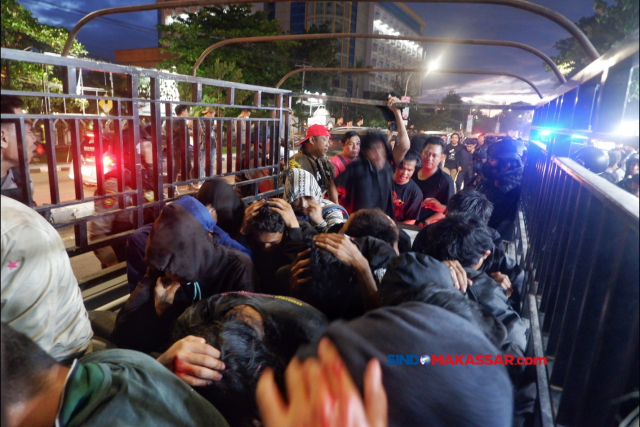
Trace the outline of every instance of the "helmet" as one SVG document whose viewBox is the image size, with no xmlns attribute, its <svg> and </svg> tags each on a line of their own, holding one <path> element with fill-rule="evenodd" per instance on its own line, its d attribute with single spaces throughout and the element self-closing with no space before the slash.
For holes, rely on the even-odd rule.
<svg viewBox="0 0 640 427">
<path fill-rule="evenodd" d="M 594 146 L 587 146 L 574 153 L 570 157 L 579 164 L 594 173 L 599 174 L 603 172 L 607 169 L 609 162 L 609 156 L 602 150 Z"/>
<path fill-rule="evenodd" d="M 509 161 L 513 162 L 515 167 L 522 167 L 522 159 L 524 144 L 520 148 L 518 145 L 511 137 L 504 137 L 488 147 L 487 150 L 487 157 L 504 161 Z"/>
</svg>

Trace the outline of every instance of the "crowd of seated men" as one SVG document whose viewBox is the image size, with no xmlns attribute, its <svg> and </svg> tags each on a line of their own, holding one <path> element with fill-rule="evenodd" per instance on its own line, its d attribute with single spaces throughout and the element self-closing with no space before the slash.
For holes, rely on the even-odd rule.
<svg viewBox="0 0 640 427">
<path fill-rule="evenodd" d="M 44 218 L 20 202 L 2 195 L 2 426 L 112 426 L 316 427 L 527 426 L 532 420 L 536 392 L 529 367 L 497 363 L 394 363 L 426 355 L 450 360 L 487 355 L 506 360 L 530 355 L 528 328 L 521 318 L 523 272 L 506 252 L 498 228 L 506 228 L 510 207 L 513 175 L 504 172 L 523 167 L 511 146 L 497 148 L 487 164 L 496 169 L 488 192 L 500 202 L 494 204 L 484 193 L 467 189 L 447 198 L 446 206 L 434 196 L 450 178 L 432 180 L 434 195 L 413 211 L 427 220 L 413 243 L 394 219 L 394 180 L 417 179 L 417 190 L 436 175 L 444 143 L 428 140 L 405 159 L 411 143 L 402 125 L 393 150 L 382 133 L 364 136 L 359 159 L 350 162 L 337 178 L 323 153 L 326 142 L 321 131 L 312 130 L 287 176 L 283 197 L 262 199 L 245 206 L 229 184 L 220 179 L 207 180 L 194 197 L 185 195 L 166 205 L 154 222 L 129 234 L 125 254 L 130 296 L 115 318 L 112 330 L 96 337 L 60 236 Z M 96 338 L 108 344 L 106 349 L 98 349 Z M 402 175 L 394 172 L 396 165 L 404 167 Z"/>
</svg>

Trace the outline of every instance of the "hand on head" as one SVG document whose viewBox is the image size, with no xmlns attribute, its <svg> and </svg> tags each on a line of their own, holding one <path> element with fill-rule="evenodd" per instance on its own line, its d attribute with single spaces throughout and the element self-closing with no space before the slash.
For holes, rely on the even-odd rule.
<svg viewBox="0 0 640 427">
<path fill-rule="evenodd" d="M 288 400 L 281 395 L 271 369 L 267 369 L 258 382 L 257 393 L 257 401 L 265 427 L 388 427 L 388 403 L 382 380 L 382 373 L 380 362 L 376 359 L 370 360 L 364 375 L 364 401 L 362 398 L 337 350 L 328 338 L 323 338 L 318 347 L 318 358 L 301 362 L 295 358 L 289 364 L 285 376 Z"/>
<path fill-rule="evenodd" d="M 188 336 L 173 344 L 170 348 L 157 359 L 160 363 L 169 369 L 186 382 L 193 387 L 210 385 L 215 380 L 222 380 L 222 372 L 225 368 L 225 364 L 220 360 L 221 354 L 219 350 L 206 343 L 204 338 L 192 336 Z"/>
</svg>

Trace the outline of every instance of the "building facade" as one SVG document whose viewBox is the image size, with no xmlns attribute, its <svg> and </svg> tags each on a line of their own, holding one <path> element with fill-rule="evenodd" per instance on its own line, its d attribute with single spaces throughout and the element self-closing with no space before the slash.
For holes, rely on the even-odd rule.
<svg viewBox="0 0 640 427">
<path fill-rule="evenodd" d="M 277 19 L 285 31 L 295 34 L 300 34 L 314 25 L 318 26 L 325 22 L 329 22 L 333 33 L 356 33 L 421 36 L 426 25 L 425 21 L 403 3 L 385 2 L 369 3 L 347 2 L 292 2 L 290 3 L 269 3 L 264 6 L 272 19 Z M 408 68 L 417 68 L 423 63 L 424 53 L 424 45 L 415 42 L 368 39 L 336 39 L 337 54 L 336 59 L 341 67 Z M 404 73 L 372 73 L 368 75 L 346 75 L 338 76 L 333 80 L 334 88 L 348 96 L 361 97 L 368 92 L 385 92 L 404 85 L 408 76 Z M 416 83 L 421 79 L 413 79 Z"/>
</svg>

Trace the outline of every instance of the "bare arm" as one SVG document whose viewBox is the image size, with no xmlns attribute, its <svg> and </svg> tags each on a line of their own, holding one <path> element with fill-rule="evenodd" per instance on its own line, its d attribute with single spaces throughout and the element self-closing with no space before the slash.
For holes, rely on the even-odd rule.
<svg viewBox="0 0 640 427">
<path fill-rule="evenodd" d="M 403 121 L 401 110 L 392 106 L 395 103 L 401 101 L 395 97 L 391 97 L 388 101 L 388 108 L 395 114 L 397 129 L 397 139 L 393 149 L 393 153 L 394 161 L 396 165 L 400 164 L 410 147 L 410 140 Z"/>
</svg>

